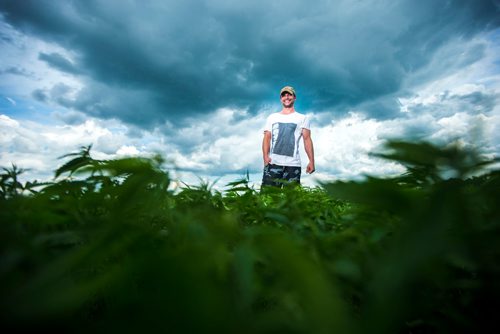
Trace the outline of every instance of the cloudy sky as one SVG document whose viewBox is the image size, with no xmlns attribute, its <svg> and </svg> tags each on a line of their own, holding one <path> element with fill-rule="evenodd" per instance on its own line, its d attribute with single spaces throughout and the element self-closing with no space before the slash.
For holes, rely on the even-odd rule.
<svg viewBox="0 0 500 334">
<path fill-rule="evenodd" d="M 139 1 L 103 0 L 1 0 L 0 5 L 0 166 L 7 167 L 13 163 L 30 171 L 25 174 L 26 179 L 48 179 L 62 162 L 58 157 L 92 143 L 94 157 L 104 159 L 127 155 L 146 155 L 160 153 L 177 167 L 175 178 L 195 185 L 199 179 L 217 181 L 216 188 L 241 177 L 249 170 L 252 183 L 260 184 L 262 164 L 261 144 L 263 127 L 267 115 L 280 110 L 279 91 L 283 85 L 294 85 L 298 95 L 296 110 L 311 116 L 317 173 L 302 176 L 305 184 L 312 185 L 319 180 L 358 179 L 366 175 L 387 175 L 400 172 L 402 167 L 370 157 L 388 139 L 425 140 L 444 145 L 456 141 L 481 148 L 483 154 L 500 156 L 500 0 L 354 0 L 280 1 L 256 0 L 239 2 L 226 0 Z M 303 166 L 308 163 L 303 153 Z"/>
</svg>

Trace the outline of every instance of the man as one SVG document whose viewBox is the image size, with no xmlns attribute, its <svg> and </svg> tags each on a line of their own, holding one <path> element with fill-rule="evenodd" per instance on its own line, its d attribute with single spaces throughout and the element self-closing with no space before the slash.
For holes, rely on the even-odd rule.
<svg viewBox="0 0 500 334">
<path fill-rule="evenodd" d="M 304 145 L 309 161 L 305 171 L 310 174 L 315 171 L 313 142 L 312 144 L 309 118 L 301 113 L 295 111 L 294 106 L 296 95 L 294 88 L 289 86 L 284 86 L 280 92 L 280 99 L 283 106 L 282 111 L 268 115 L 264 130 L 264 136 L 262 145 L 264 168 L 262 186 L 273 186 L 282 187 L 285 183 L 291 183 L 300 184 L 301 168 L 301 163 L 299 153 L 299 147 L 300 139 L 303 138 Z"/>
</svg>

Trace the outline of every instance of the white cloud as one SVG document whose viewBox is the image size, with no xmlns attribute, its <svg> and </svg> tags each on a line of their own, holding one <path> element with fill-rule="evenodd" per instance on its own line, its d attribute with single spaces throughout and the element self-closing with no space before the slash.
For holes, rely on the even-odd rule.
<svg viewBox="0 0 500 334">
<path fill-rule="evenodd" d="M 19 127 L 19 122 L 5 115 L 0 115 L 0 123 L 2 126 L 15 128 Z M 0 133 L 0 135 L 3 135 L 3 133 Z"/>
<path fill-rule="evenodd" d="M 82 146 L 96 143 L 93 153 L 96 158 L 101 159 L 116 156 L 121 146 L 120 141 L 127 140 L 120 132 L 114 133 L 107 127 L 111 124 L 102 121 L 88 120 L 82 124 L 73 126 L 69 125 L 50 125 L 28 121 L 18 121 L 5 115 L 0 115 L 0 166 L 15 164 L 22 168 L 31 170 L 23 177 L 29 179 L 34 178 L 46 180 L 52 176 L 54 171 L 62 162 L 58 157 L 77 150 Z M 106 150 L 106 146 L 99 143 L 104 141 L 117 142 L 117 148 L 110 155 Z"/>
<path fill-rule="evenodd" d="M 495 42 L 497 32 L 492 35 L 478 35 L 471 40 L 467 41 L 459 39 L 452 41 L 443 47 L 441 51 L 434 55 L 433 60 L 425 67 L 407 76 L 400 92 L 411 92 L 411 96 L 402 96 L 398 98 L 404 111 L 421 106 L 427 106 L 445 101 L 451 96 L 464 96 L 475 93 L 490 94 L 494 95 L 500 93 L 500 65 L 498 56 L 500 52 L 500 44 Z M 463 67 L 459 64 L 467 54 L 481 48 L 482 58 L 477 61 L 466 63 Z M 442 71 L 442 75 L 431 81 L 425 79 L 429 76 L 433 76 L 436 71 Z M 442 61 L 449 61 L 448 65 Z"/>
<path fill-rule="evenodd" d="M 5 97 L 7 101 L 8 100 L 13 106 L 16 106 L 17 104 L 15 100 L 9 97 Z"/>
<path fill-rule="evenodd" d="M 140 154 L 140 152 L 135 146 L 131 145 L 123 145 L 117 150 L 116 154 L 120 156 L 136 156 Z"/>
<path fill-rule="evenodd" d="M 11 97 L 18 97 L 27 98 L 34 90 L 48 91 L 54 87 L 65 85 L 70 90 L 68 94 L 73 94 L 84 86 L 76 76 L 69 75 L 51 67 L 45 62 L 39 59 L 39 53 L 55 53 L 60 54 L 70 60 L 78 57 L 75 53 L 63 48 L 55 43 L 48 42 L 38 38 L 27 35 L 13 28 L 3 20 L 0 19 L 0 34 L 10 37 L 8 42 L 0 40 L 0 47 L 2 54 L 2 59 L 0 67 L 0 91 L 4 94 L 10 96 L 9 101 L 15 105 L 15 100 Z"/>
<path fill-rule="evenodd" d="M 323 171 L 319 178 L 325 180 L 329 176 L 333 179 L 355 179 L 367 174 L 376 174 L 380 175 L 387 174 L 393 174 L 402 170 L 395 165 L 382 162 L 378 159 L 368 156 L 379 148 L 383 141 L 380 135 L 384 122 L 377 121 L 373 119 L 367 119 L 359 113 L 350 113 L 347 117 L 323 127 L 313 130 L 313 140 L 315 144 L 315 151 L 317 156 L 316 163 L 318 171 Z"/>
<path fill-rule="evenodd" d="M 236 170 L 250 168 L 256 168 L 256 161 L 261 158 L 260 148 L 262 137 L 262 130 L 267 114 L 261 113 L 254 116 L 249 114 L 246 110 L 223 108 L 203 118 L 189 120 L 190 126 L 173 131 L 172 136 L 178 145 L 190 152 L 184 157 L 180 157 L 178 152 L 176 161 L 187 168 L 199 168 L 209 172 L 217 172 L 217 170 Z"/>
</svg>

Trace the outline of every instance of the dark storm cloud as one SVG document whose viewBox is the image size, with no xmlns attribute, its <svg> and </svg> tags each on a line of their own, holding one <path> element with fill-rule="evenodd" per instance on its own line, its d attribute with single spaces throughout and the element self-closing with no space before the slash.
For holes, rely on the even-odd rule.
<svg viewBox="0 0 500 334">
<path fill-rule="evenodd" d="M 474 107 L 473 111 L 474 110 L 482 112 L 487 113 L 491 112 L 497 104 L 500 99 L 499 95 L 486 94 L 479 92 L 474 92 L 469 94 L 461 96 L 456 97 L 462 102 L 468 103 Z"/>
<path fill-rule="evenodd" d="M 9 74 L 22 76 L 30 78 L 34 78 L 34 74 L 21 67 L 17 66 L 12 66 L 5 69 L 0 70 L 0 74 Z"/>
<path fill-rule="evenodd" d="M 72 74 L 79 74 L 80 72 L 76 66 L 69 60 L 63 56 L 57 53 L 52 53 L 48 54 L 44 53 L 40 53 L 39 55 L 39 59 L 46 62 L 49 66 L 53 67 L 61 71 L 66 72 Z"/>
<path fill-rule="evenodd" d="M 32 97 L 36 100 L 40 102 L 47 102 L 49 99 L 46 92 L 45 91 L 40 89 L 37 89 L 32 92 Z"/>
<path fill-rule="evenodd" d="M 4 0 L 0 4 L 5 20 L 18 29 L 56 43 L 77 54 L 79 60 L 74 63 L 56 53 L 41 54 L 40 58 L 59 70 L 81 75 L 86 86 L 74 100 L 58 100 L 64 105 L 98 117 L 114 117 L 146 127 L 168 120 L 174 122 L 189 116 L 227 106 L 255 109 L 262 103 L 275 102 L 278 89 L 286 83 L 297 87 L 300 107 L 306 110 L 343 110 L 363 106 L 374 117 L 382 118 L 391 117 L 398 108 L 394 98 L 409 75 L 426 68 L 443 46 L 456 39 L 466 40 L 483 31 L 495 29 L 499 24 L 499 2 L 494 0 L 404 1 L 317 1 L 313 4 L 305 1 L 250 1 L 242 3 L 221 0 L 203 1 L 59 1 L 28 1 Z M 427 80 L 437 77 L 451 68 L 435 65 L 421 78 Z M 460 67 L 474 62 L 478 57 L 465 58 Z"/>
</svg>

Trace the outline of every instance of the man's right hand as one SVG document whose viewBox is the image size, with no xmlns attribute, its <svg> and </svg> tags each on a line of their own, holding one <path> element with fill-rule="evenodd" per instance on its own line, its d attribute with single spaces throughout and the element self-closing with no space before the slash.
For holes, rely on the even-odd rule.
<svg viewBox="0 0 500 334">
<path fill-rule="evenodd" d="M 271 163 L 271 158 L 269 156 L 265 156 L 264 159 L 264 166 L 266 166 Z"/>
</svg>

